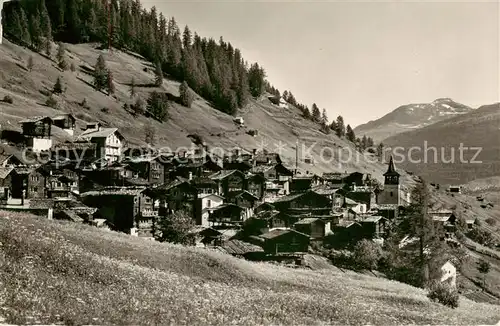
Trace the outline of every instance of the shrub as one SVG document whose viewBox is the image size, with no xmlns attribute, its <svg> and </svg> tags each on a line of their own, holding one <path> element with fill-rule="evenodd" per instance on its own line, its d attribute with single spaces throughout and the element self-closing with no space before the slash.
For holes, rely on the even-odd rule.
<svg viewBox="0 0 500 326">
<path fill-rule="evenodd" d="M 466 234 L 468 235 L 467 236 L 474 241 L 482 245 L 487 246 L 491 246 L 493 243 L 493 238 L 492 234 L 488 231 L 484 229 L 482 229 L 480 225 L 479 225 Z"/>
<path fill-rule="evenodd" d="M 109 108 L 105 107 L 103 107 L 102 109 L 101 107 L 101 112 L 105 113 L 109 113 Z"/>
<path fill-rule="evenodd" d="M 62 78 L 60 77 L 58 77 L 55 84 L 53 88 L 53 93 L 60 94 L 61 94 L 65 91 L 64 90 L 62 83 Z"/>
<path fill-rule="evenodd" d="M 485 221 L 488 225 L 493 226 L 495 226 L 497 222 L 495 219 L 490 217 L 491 218 L 486 219 Z"/>
<path fill-rule="evenodd" d="M 364 239 L 358 242 L 357 242 L 354 248 L 354 261 L 357 267 L 372 270 L 377 268 L 378 262 L 382 257 L 382 251 L 380 246 L 374 242 L 366 239 Z"/>
<path fill-rule="evenodd" d="M 59 105 L 57 100 L 54 96 L 50 95 L 47 99 L 45 104 L 49 107 L 56 109 L 58 109 Z"/>
<path fill-rule="evenodd" d="M 459 295 L 457 290 L 451 287 L 445 283 L 437 282 L 439 281 L 435 281 L 431 283 L 427 297 L 433 301 L 438 302 L 446 306 L 453 308 L 457 308 L 459 304 Z"/>
<path fill-rule="evenodd" d="M 90 106 L 89 106 L 87 101 L 85 97 L 82 102 L 81 101 L 80 106 L 87 110 L 90 109 Z"/>
<path fill-rule="evenodd" d="M 11 104 L 13 104 L 13 98 L 11 96 L 7 95 L 5 97 L 4 95 L 3 102 Z"/>
</svg>

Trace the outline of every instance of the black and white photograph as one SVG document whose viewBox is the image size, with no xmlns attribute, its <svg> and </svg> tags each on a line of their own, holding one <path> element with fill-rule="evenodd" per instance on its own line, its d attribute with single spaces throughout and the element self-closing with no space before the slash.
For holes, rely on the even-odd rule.
<svg viewBox="0 0 500 326">
<path fill-rule="evenodd" d="M 500 325 L 500 4 L 499 0 L 110 0 L 0 0 L 0 325 Z"/>
</svg>

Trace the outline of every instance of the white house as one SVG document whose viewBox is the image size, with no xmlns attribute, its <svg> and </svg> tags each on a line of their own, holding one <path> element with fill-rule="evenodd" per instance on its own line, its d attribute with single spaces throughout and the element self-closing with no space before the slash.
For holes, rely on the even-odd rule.
<svg viewBox="0 0 500 326">
<path fill-rule="evenodd" d="M 197 202 L 197 215 L 196 219 L 197 225 L 205 226 L 209 226 L 209 222 L 208 220 L 211 212 L 216 208 L 222 205 L 224 201 L 224 197 L 220 196 L 216 194 L 199 194 Z"/>
<path fill-rule="evenodd" d="M 93 124 L 88 124 L 86 130 L 81 134 L 79 138 L 85 140 L 92 142 L 97 144 L 96 155 L 98 159 L 104 159 L 109 162 L 119 161 L 125 144 L 125 139 L 119 132 L 117 128 L 104 128 L 98 123 Z"/>
</svg>

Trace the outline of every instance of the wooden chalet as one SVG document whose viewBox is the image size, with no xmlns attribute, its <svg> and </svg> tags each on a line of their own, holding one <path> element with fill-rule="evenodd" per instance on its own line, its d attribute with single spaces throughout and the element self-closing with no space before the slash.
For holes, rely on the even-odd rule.
<svg viewBox="0 0 500 326">
<path fill-rule="evenodd" d="M 12 180 L 14 169 L 14 167 L 0 167 L 0 205 L 5 205 L 12 196 Z"/>
<path fill-rule="evenodd" d="M 190 184 L 188 180 L 180 179 L 153 188 L 148 191 L 149 195 L 156 201 L 158 202 L 158 211 L 160 216 L 167 216 L 176 212 L 181 211 L 194 218 L 196 217 L 196 210 L 195 206 L 197 198 L 197 189 Z"/>
<path fill-rule="evenodd" d="M 313 218 L 304 218 L 298 221 L 294 225 L 295 230 L 308 235 L 313 239 L 320 239 L 324 237 L 328 232 L 330 228 L 330 224 L 319 218 Z"/>
<path fill-rule="evenodd" d="M 145 187 L 106 187 L 99 190 L 93 190 L 81 194 L 80 198 L 84 204 L 93 207 L 98 208 L 97 215 L 107 220 L 114 230 L 136 235 L 147 237 L 151 237 L 158 214 L 154 207 L 153 199 L 148 195 Z"/>
<path fill-rule="evenodd" d="M 317 175 L 313 174 L 308 174 L 304 175 L 295 175 L 290 182 L 290 193 L 294 193 L 305 192 L 311 190 L 311 189 L 324 183 L 323 179 Z"/>
<path fill-rule="evenodd" d="M 258 260 L 262 259 L 265 255 L 264 249 L 262 247 L 255 245 L 251 243 L 236 239 L 232 239 L 225 242 L 221 245 L 221 249 L 226 253 L 239 258 L 244 258 L 250 260 Z"/>
<path fill-rule="evenodd" d="M 222 196 L 226 197 L 229 192 L 245 190 L 245 175 L 241 172 L 237 170 L 223 170 L 209 176 L 210 179 L 216 182 L 218 190 L 218 194 Z"/>
<path fill-rule="evenodd" d="M 237 205 L 229 203 L 227 203 L 219 206 L 214 209 L 210 214 L 208 219 L 212 226 L 213 225 L 238 224 L 244 223 L 246 214 L 246 209 Z"/>
<path fill-rule="evenodd" d="M 244 189 L 245 189 L 256 197 L 260 200 L 264 197 L 266 189 L 266 178 L 258 174 L 248 174 L 246 175 L 245 176 L 245 182 Z"/>
<path fill-rule="evenodd" d="M 332 204 L 330 200 L 325 196 L 316 193 L 312 191 L 308 191 L 302 193 L 294 194 L 287 196 L 279 198 L 272 203 L 279 211 L 292 215 L 303 215 L 307 214 L 318 215 L 328 215 L 332 210 Z"/>
<path fill-rule="evenodd" d="M 338 246 L 344 246 L 355 243 L 363 238 L 363 233 L 361 224 L 355 221 L 351 220 L 340 220 L 338 224 L 331 226 L 333 234 L 329 240 L 330 244 Z"/>
<path fill-rule="evenodd" d="M 144 183 L 148 185 L 158 185 L 164 183 L 165 175 L 164 166 L 159 156 L 142 156 L 138 157 L 130 157 L 122 161 L 126 165 L 125 170 L 125 178 L 133 182 L 130 183 L 134 184 L 133 179 L 143 180 Z"/>
<path fill-rule="evenodd" d="M 40 117 L 35 117 L 27 119 L 20 121 L 22 128 L 23 135 L 25 138 L 26 143 L 26 147 L 31 149 L 34 153 L 35 152 L 49 151 L 52 146 L 51 131 L 52 126 L 53 122 L 51 118 L 42 116 Z"/>
<path fill-rule="evenodd" d="M 67 142 L 55 144 L 52 149 L 52 158 L 63 158 L 68 159 L 74 161 L 78 161 L 82 167 L 94 161 L 97 156 L 97 144 L 86 141 L 78 141 L 74 142 Z"/>
<path fill-rule="evenodd" d="M 75 117 L 71 114 L 62 114 L 52 118 L 53 124 L 55 126 L 59 127 L 70 135 L 73 136 L 76 128 L 76 121 Z"/>
<path fill-rule="evenodd" d="M 253 242 L 258 243 L 264 250 L 266 254 L 276 255 L 283 254 L 306 253 L 308 252 L 310 241 L 310 236 L 292 229 L 275 229 L 256 237 L 252 237 Z"/>
<path fill-rule="evenodd" d="M 364 237 L 369 238 L 379 238 L 383 237 L 386 233 L 387 225 L 387 219 L 381 216 L 369 216 L 359 221 L 362 228 L 362 232 Z"/>
</svg>

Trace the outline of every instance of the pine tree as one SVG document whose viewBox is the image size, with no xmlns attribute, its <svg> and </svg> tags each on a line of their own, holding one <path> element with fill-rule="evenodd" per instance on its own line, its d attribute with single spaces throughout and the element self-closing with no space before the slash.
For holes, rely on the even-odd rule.
<svg viewBox="0 0 500 326">
<path fill-rule="evenodd" d="M 339 137 L 344 137 L 344 136 L 346 132 L 345 125 L 344 126 L 344 121 L 343 117 L 339 115 L 337 118 L 336 123 L 336 135 Z"/>
<path fill-rule="evenodd" d="M 162 85 L 163 83 L 163 72 L 161 66 L 161 65 L 158 61 L 155 66 L 155 85 L 158 87 Z"/>
<path fill-rule="evenodd" d="M 264 91 L 265 87 L 265 83 L 264 83 L 266 75 L 264 69 L 259 66 L 258 63 L 253 63 L 255 64 L 252 64 L 248 72 L 248 79 L 250 91 L 251 95 L 256 98 L 262 95 Z"/>
<path fill-rule="evenodd" d="M 30 56 L 28 59 L 27 67 L 30 72 L 33 70 L 34 66 L 34 61 L 33 56 Z"/>
<path fill-rule="evenodd" d="M 332 121 L 330 125 L 329 124 L 329 128 L 333 131 L 336 132 L 337 128 L 336 123 L 335 121 Z"/>
<path fill-rule="evenodd" d="M 19 9 L 19 20 L 20 21 L 15 24 L 19 24 L 19 34 L 17 35 L 22 43 L 25 45 L 31 45 L 31 36 L 29 31 L 28 20 L 25 12 L 21 6 Z"/>
<path fill-rule="evenodd" d="M 38 9 L 39 11 L 40 22 L 40 26 L 42 34 L 46 39 L 51 40 L 53 39 L 52 34 L 52 26 L 51 21 L 45 2 L 45 0 L 40 0 Z"/>
<path fill-rule="evenodd" d="M 168 113 L 169 105 L 168 100 L 165 95 L 154 91 L 150 95 L 147 101 L 147 105 L 148 113 L 160 121 L 166 121 L 168 118 Z"/>
<path fill-rule="evenodd" d="M 132 79 L 130 83 L 129 93 L 131 98 L 135 97 L 136 93 L 135 84 L 135 78 L 132 77 Z"/>
<path fill-rule="evenodd" d="M 348 140 L 354 143 L 356 141 L 356 137 L 354 132 L 350 125 L 348 124 L 346 128 L 346 136 L 347 140 Z"/>
<path fill-rule="evenodd" d="M 155 146 L 156 140 L 156 133 L 154 128 L 151 122 L 148 121 L 145 125 L 144 128 L 145 141 L 148 145 L 152 146 Z"/>
<path fill-rule="evenodd" d="M 111 70 L 108 70 L 106 76 L 106 83 L 108 95 L 113 95 L 115 92 L 115 87 L 114 82 L 113 75 Z"/>
<path fill-rule="evenodd" d="M 64 90 L 62 82 L 62 78 L 58 76 L 55 84 L 53 88 L 53 93 L 57 94 L 61 94 L 65 91 Z"/>
<path fill-rule="evenodd" d="M 52 41 L 46 38 L 45 41 L 45 45 L 44 43 L 45 49 L 45 54 L 50 58 L 52 54 Z"/>
<path fill-rule="evenodd" d="M 107 69 L 105 60 L 102 54 L 98 57 L 96 64 L 94 68 L 94 84 L 95 88 L 99 91 L 107 87 L 107 83 L 108 79 L 107 74 L 108 69 Z"/>
<path fill-rule="evenodd" d="M 378 157 L 383 159 L 384 148 L 384 144 L 382 142 L 377 145 L 377 149 L 376 152 Z"/>
<path fill-rule="evenodd" d="M 186 107 L 190 108 L 194 99 L 193 95 L 188 85 L 185 81 L 181 83 L 179 87 L 180 98 L 182 105 L 186 106 Z"/>
<path fill-rule="evenodd" d="M 30 15 L 30 20 L 29 22 L 32 45 L 39 52 L 42 47 L 43 42 L 41 29 L 40 24 L 40 15 L 38 10 L 36 10 L 34 15 Z"/>
<path fill-rule="evenodd" d="M 321 121 L 321 113 L 316 103 L 313 103 L 312 108 L 311 115 L 312 113 L 312 120 L 315 122 L 320 123 Z"/>
<path fill-rule="evenodd" d="M 364 136 L 363 134 L 363 136 L 360 142 L 361 147 L 361 151 L 362 149 L 363 151 L 367 149 L 368 147 L 368 139 L 365 134 Z"/>
<path fill-rule="evenodd" d="M 184 30 L 183 35 L 182 41 L 184 49 L 188 49 L 191 45 L 191 39 L 192 37 L 191 32 L 188 26 L 186 25 Z"/>
<path fill-rule="evenodd" d="M 311 119 L 311 114 L 308 108 L 309 107 L 304 106 L 302 110 L 303 116 L 306 119 Z"/>
<path fill-rule="evenodd" d="M 58 50 L 56 56 L 57 61 L 58 63 L 58 67 L 62 70 L 64 71 L 68 69 L 68 65 L 66 59 L 66 54 L 65 56 L 66 49 L 64 44 L 60 42 L 58 44 Z"/>
</svg>

